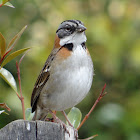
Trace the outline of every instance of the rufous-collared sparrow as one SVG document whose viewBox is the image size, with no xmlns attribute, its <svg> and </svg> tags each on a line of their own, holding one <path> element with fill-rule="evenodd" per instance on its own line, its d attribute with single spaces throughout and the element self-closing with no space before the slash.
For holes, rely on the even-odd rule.
<svg viewBox="0 0 140 140">
<path fill-rule="evenodd" d="M 36 111 L 35 112 L 35 116 L 34 114 L 33 120 L 45 120 L 46 117 L 49 111 L 49 110 L 62 111 L 66 109 L 74 107 L 76 105 L 83 100 L 89 91 L 91 87 L 93 78 L 93 64 L 88 50 L 85 44 L 86 40 L 87 40 L 86 37 L 85 32 L 86 28 L 81 21 L 77 20 L 67 20 L 63 22 L 62 22 L 58 28 L 57 32 L 56 30 L 56 35 L 53 49 L 41 71 L 35 84 L 32 94 L 31 100 L 32 112 Z"/>
</svg>

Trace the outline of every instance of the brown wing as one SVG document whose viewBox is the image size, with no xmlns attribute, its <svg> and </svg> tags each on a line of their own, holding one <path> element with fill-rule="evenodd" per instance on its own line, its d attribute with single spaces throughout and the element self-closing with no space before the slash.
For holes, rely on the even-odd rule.
<svg viewBox="0 0 140 140">
<path fill-rule="evenodd" d="M 37 105 L 38 98 L 39 100 L 40 93 L 46 82 L 48 81 L 50 74 L 49 72 L 51 64 L 53 60 L 55 55 L 52 53 L 48 58 L 46 62 L 45 63 L 45 64 L 38 77 L 36 82 L 32 93 L 31 102 L 32 111 L 33 113 L 36 109 Z"/>
</svg>

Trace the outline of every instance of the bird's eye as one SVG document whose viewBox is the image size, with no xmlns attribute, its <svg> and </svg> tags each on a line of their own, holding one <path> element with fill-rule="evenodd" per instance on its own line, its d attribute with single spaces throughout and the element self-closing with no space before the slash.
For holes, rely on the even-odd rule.
<svg viewBox="0 0 140 140">
<path fill-rule="evenodd" d="M 66 32 L 67 31 L 71 31 L 71 26 L 67 25 L 65 27 Z"/>
<path fill-rule="evenodd" d="M 68 27 L 64 30 L 70 31 L 71 30 L 70 27 Z"/>
</svg>

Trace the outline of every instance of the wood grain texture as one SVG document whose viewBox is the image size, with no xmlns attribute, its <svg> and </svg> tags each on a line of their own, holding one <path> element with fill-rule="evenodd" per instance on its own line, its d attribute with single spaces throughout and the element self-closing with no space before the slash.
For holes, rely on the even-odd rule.
<svg viewBox="0 0 140 140">
<path fill-rule="evenodd" d="M 15 121 L 14 121 L 5 126 L 4 128 L 0 129 L 0 140 L 76 140 L 75 135 L 74 137 L 74 132 L 73 128 L 72 128 L 68 126 L 67 129 L 69 131 L 70 135 L 65 131 L 60 124 L 50 122 L 36 121 L 31 121 L 17 120 Z"/>
</svg>

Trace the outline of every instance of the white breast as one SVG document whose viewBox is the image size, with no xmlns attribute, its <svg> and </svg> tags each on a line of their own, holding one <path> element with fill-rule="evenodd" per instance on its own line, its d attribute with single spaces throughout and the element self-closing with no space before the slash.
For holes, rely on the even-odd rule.
<svg viewBox="0 0 140 140">
<path fill-rule="evenodd" d="M 72 54 L 73 56 L 68 58 L 66 61 L 56 66 L 54 70 L 51 71 L 49 80 L 48 81 L 44 87 L 42 91 L 43 94 L 41 94 L 43 101 L 44 106 L 45 106 L 50 109 L 59 111 L 67 109 L 72 107 L 79 103 L 86 96 L 90 89 L 92 83 L 93 71 L 93 66 L 91 58 L 85 53 L 85 49 L 84 51 L 81 46 L 78 46 Z M 54 65 L 56 65 L 55 62 Z M 45 99 L 44 97 L 45 95 Z"/>
<path fill-rule="evenodd" d="M 70 56 L 65 60 L 62 62 L 58 63 L 57 57 L 52 64 L 52 66 L 50 72 L 50 77 L 48 81 L 44 87 L 42 91 L 41 97 L 43 101 L 44 107 L 45 105 L 48 109 L 60 111 L 70 108 L 74 106 L 83 100 L 88 93 L 90 89 L 92 84 L 93 74 L 93 64 L 91 58 L 87 53 L 85 49 L 82 48 L 81 43 L 82 42 L 77 43 L 81 45 L 74 44 L 74 48 L 71 56 Z"/>
</svg>

